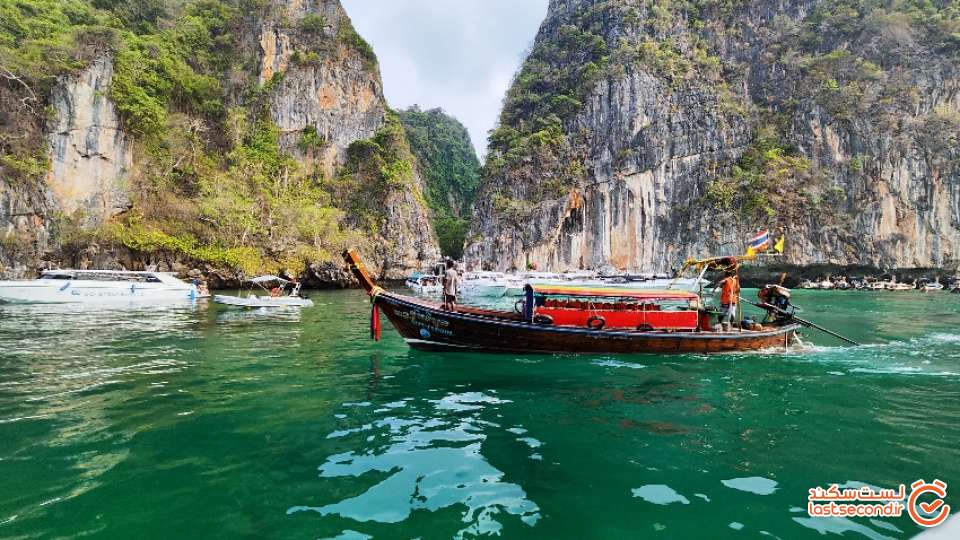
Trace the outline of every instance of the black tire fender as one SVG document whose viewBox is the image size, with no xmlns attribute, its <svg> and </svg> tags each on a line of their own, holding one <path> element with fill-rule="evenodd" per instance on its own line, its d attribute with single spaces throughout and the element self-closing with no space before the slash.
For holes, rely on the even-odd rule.
<svg viewBox="0 0 960 540">
<path fill-rule="evenodd" d="M 538 324 L 547 325 L 554 325 L 554 319 L 548 315 L 543 314 L 539 314 L 534 317 L 533 322 Z"/>
<path fill-rule="evenodd" d="M 602 316 L 597 315 L 593 315 L 587 319 L 586 324 L 589 329 L 594 330 L 601 330 L 605 327 L 606 321 Z"/>
</svg>

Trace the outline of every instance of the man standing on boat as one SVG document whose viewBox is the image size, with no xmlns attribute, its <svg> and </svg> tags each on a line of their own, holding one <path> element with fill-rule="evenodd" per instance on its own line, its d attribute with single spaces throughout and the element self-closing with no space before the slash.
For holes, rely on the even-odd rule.
<svg viewBox="0 0 960 540">
<path fill-rule="evenodd" d="M 736 317 L 740 291 L 740 281 L 734 269 L 728 269 L 726 272 L 726 277 L 717 284 L 721 289 L 721 307 L 722 311 L 721 320 L 723 332 L 730 332 L 732 322 Z"/>
<path fill-rule="evenodd" d="M 455 309 L 456 303 L 457 290 L 459 285 L 459 275 L 454 266 L 454 261 L 449 258 L 446 262 L 446 270 L 443 279 L 443 307 L 446 311 Z"/>
</svg>

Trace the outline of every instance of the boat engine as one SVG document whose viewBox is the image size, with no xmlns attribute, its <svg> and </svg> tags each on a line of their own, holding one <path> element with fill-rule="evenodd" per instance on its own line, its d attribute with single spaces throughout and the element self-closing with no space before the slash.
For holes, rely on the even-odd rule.
<svg viewBox="0 0 960 540">
<path fill-rule="evenodd" d="M 770 305 L 786 313 L 791 314 L 795 311 L 795 307 L 790 303 L 791 291 L 783 286 L 770 284 L 763 287 L 758 293 L 758 297 L 762 303 Z M 775 313 L 774 317 L 779 319 L 788 317 L 785 313 Z"/>
</svg>

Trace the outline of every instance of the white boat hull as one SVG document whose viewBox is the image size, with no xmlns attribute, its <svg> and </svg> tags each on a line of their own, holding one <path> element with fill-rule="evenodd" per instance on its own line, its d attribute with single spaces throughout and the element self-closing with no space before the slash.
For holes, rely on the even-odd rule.
<svg viewBox="0 0 960 540">
<path fill-rule="evenodd" d="M 215 295 L 213 301 L 219 304 L 235 307 L 254 308 L 277 308 L 300 307 L 310 307 L 314 305 L 313 301 L 309 299 L 298 297 L 262 297 L 258 296 L 242 297 L 223 295 Z"/>
<path fill-rule="evenodd" d="M 40 279 L 31 281 L 0 281 L 0 301 L 11 303 L 143 303 L 188 301 L 197 299 L 199 295 L 195 286 L 186 284 L 182 287 L 160 283 L 118 283 L 87 281 L 46 280 Z"/>
<path fill-rule="evenodd" d="M 465 283 L 460 287 L 459 294 L 465 296 L 491 298 L 498 298 L 502 297 L 506 294 L 508 289 L 507 285 L 487 284 L 479 284 L 475 285 Z"/>
</svg>

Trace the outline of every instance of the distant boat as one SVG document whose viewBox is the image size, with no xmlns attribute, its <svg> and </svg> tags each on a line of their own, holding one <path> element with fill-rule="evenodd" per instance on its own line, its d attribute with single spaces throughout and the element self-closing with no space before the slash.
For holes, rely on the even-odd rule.
<svg viewBox="0 0 960 540">
<path fill-rule="evenodd" d="M 300 296 L 300 284 L 296 282 L 289 293 L 285 292 L 286 286 L 294 282 L 275 276 L 267 275 L 254 278 L 248 281 L 252 287 L 246 296 L 214 295 L 213 302 L 233 307 L 254 308 L 275 308 L 310 307 L 315 304 L 310 299 Z M 253 286 L 258 286 L 267 294 L 263 295 L 253 294 Z M 267 288 L 268 284 L 277 286 L 272 288 Z"/>
<path fill-rule="evenodd" d="M 928 281 L 921 286 L 920 290 L 924 292 L 934 292 L 943 290 L 943 285 L 940 281 L 940 279 L 938 276 L 934 281 Z"/>
<path fill-rule="evenodd" d="M 435 294 L 439 294 L 442 290 L 442 285 L 439 276 L 433 275 L 421 274 L 418 272 L 413 274 L 406 280 L 405 285 L 415 292 L 422 295 Z"/>
<path fill-rule="evenodd" d="M 160 302 L 193 300 L 201 297 L 196 286 L 180 280 L 169 273 L 95 270 L 47 270 L 38 279 L 25 281 L 0 281 L 0 300 L 13 303 L 75 303 Z"/>
<path fill-rule="evenodd" d="M 879 280 L 868 283 L 867 290 L 884 290 L 889 289 L 890 283 L 882 280 Z"/>
<path fill-rule="evenodd" d="M 912 283 L 905 283 L 896 281 L 896 276 L 892 276 L 892 280 L 886 283 L 886 289 L 892 291 L 903 291 L 912 290 L 916 289 L 916 282 Z"/>
<path fill-rule="evenodd" d="M 506 294 L 509 287 L 509 282 L 504 274 L 497 272 L 466 272 L 463 276 L 458 289 L 458 294 L 469 297 L 496 298 L 501 298 Z"/>
</svg>

